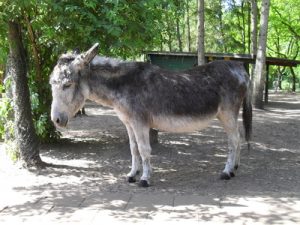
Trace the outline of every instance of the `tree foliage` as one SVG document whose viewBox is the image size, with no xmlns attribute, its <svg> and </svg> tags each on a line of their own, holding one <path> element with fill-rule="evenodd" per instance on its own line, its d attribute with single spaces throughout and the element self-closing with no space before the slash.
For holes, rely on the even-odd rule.
<svg viewBox="0 0 300 225">
<path fill-rule="evenodd" d="M 75 48 L 84 49 L 88 48 L 95 42 L 100 42 L 101 46 L 101 53 L 107 55 L 125 58 L 135 57 L 145 49 L 154 47 L 157 43 L 158 24 L 160 20 L 159 14 L 155 10 L 158 4 L 156 1 L 137 1 L 133 4 L 129 1 L 70 1 L 66 0 L 60 1 L 40 0 L 42 1 L 32 0 L 27 1 L 15 0 L 5 0 L 0 3 L 0 28 L 0 45 L 2 50 L 0 54 L 0 65 L 3 65 L 3 69 L 0 68 L 3 74 L 7 55 L 7 40 L 6 35 L 7 21 L 13 19 L 17 19 L 22 26 L 21 31 L 24 37 L 24 44 L 26 47 L 31 95 L 31 102 L 33 110 L 33 116 L 38 134 L 44 140 L 58 137 L 58 134 L 54 128 L 49 118 L 50 112 L 51 97 L 50 88 L 48 82 L 49 76 L 59 54 Z"/>
<path fill-rule="evenodd" d="M 100 42 L 100 54 L 119 57 L 126 59 L 131 58 L 140 58 L 143 52 L 149 50 L 174 51 L 197 51 L 197 0 L 189 1 L 169 0 L 20 0 L 0 0 L 0 85 L 2 85 L 8 51 L 7 36 L 7 19 L 17 19 L 21 25 L 21 31 L 23 35 L 27 61 L 33 116 L 39 136 L 45 139 L 54 138 L 58 136 L 49 119 L 51 96 L 48 80 L 49 76 L 58 56 L 62 53 L 77 48 L 83 51 L 96 42 Z M 205 46 L 206 52 L 251 53 L 250 43 L 251 37 L 251 6 L 249 0 L 213 0 L 215 1 L 205 1 Z M 298 0 L 272 0 L 270 10 L 267 52 L 267 56 L 272 56 L 296 59 L 300 59 L 299 53 L 300 39 L 300 11 Z M 296 82 L 295 89 L 299 87 L 299 69 L 292 70 L 288 68 L 270 67 L 271 74 L 270 87 L 275 78 L 282 80 L 282 88 L 294 88 L 290 84 Z M 257 4 L 260 12 L 261 0 L 257 0 Z"/>
</svg>

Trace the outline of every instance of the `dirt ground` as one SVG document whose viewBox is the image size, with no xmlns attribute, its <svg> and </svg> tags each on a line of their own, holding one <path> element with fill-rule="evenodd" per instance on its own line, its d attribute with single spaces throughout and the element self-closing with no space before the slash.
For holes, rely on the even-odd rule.
<svg viewBox="0 0 300 225">
<path fill-rule="evenodd" d="M 252 207 L 256 208 L 263 204 L 276 207 L 264 215 L 264 224 L 287 224 L 283 221 L 290 221 L 297 224 L 300 220 L 300 94 L 276 94 L 272 93 L 265 110 L 254 110 L 252 149 L 248 152 L 243 138 L 241 156 L 241 165 L 235 177 L 228 181 L 219 180 L 219 176 L 225 165 L 227 153 L 227 138 L 218 121 L 213 121 L 211 126 L 203 131 L 184 134 L 159 133 L 159 143 L 153 145 L 152 158 L 153 173 L 151 179 L 151 186 L 145 189 L 139 187 L 135 184 L 128 184 L 125 180 L 125 176 L 130 171 L 131 159 L 127 136 L 125 128 L 112 110 L 88 103 L 86 109 L 87 116 L 78 117 L 70 121 L 68 129 L 62 130 L 63 138 L 59 143 L 42 146 L 41 155 L 44 161 L 57 165 L 40 171 L 28 172 L 19 169 L 16 173 L 14 167 L 4 166 L 3 160 L 0 169 L 0 176 L 7 181 L 4 187 L 27 191 L 31 197 L 38 194 L 37 189 L 46 192 L 52 190 L 67 190 L 74 191 L 75 195 L 90 193 L 94 191 L 115 193 L 148 194 L 146 195 L 166 193 L 176 195 L 211 196 L 211 199 L 221 199 L 223 204 L 218 207 L 233 206 L 242 206 L 241 199 L 261 199 L 254 202 Z M 250 217 L 255 221 L 260 221 L 261 214 L 251 214 L 251 212 L 242 214 L 245 218 Z M 203 212 L 203 216 L 209 221 L 220 214 Z M 9 205 L 0 204 L 0 216 Z M 234 218 L 224 215 L 224 222 L 233 222 Z M 241 134 L 243 134 L 242 124 L 240 120 Z M 230 199 L 239 199 L 231 202 Z"/>
<path fill-rule="evenodd" d="M 285 191 L 290 192 L 299 192 L 300 172 L 300 95 L 270 95 L 270 102 L 264 111 L 258 110 L 254 111 L 252 151 L 248 152 L 244 143 L 242 146 L 241 167 L 232 182 L 227 182 L 229 191 L 233 193 L 260 191 L 265 192 Z M 214 186 L 216 195 L 224 183 L 219 181 L 219 175 L 225 165 L 227 153 L 227 138 L 217 119 L 211 126 L 203 131 L 186 134 L 159 133 L 159 144 L 153 146 L 152 159 L 153 171 L 152 186 L 148 191 L 173 189 L 179 192 L 211 192 Z M 55 146 L 45 146 L 42 152 L 43 156 L 58 159 L 72 159 L 84 161 L 87 167 L 97 169 L 98 175 L 103 176 L 102 184 L 104 188 L 129 189 L 128 184 L 123 182 L 125 174 L 130 170 L 131 160 L 126 129 L 111 110 L 89 103 L 86 110 L 88 116 L 78 117 L 71 121 L 68 129 L 63 131 L 63 135 L 66 141 Z M 114 177 L 115 182 L 111 185 L 112 179 L 103 182 L 108 173 Z M 243 136 L 242 122 L 240 123 L 240 130 Z"/>
</svg>

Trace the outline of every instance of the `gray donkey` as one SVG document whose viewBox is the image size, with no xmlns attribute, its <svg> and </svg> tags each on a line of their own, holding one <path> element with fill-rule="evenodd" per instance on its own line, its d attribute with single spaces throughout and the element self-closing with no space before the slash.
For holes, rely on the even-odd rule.
<svg viewBox="0 0 300 225">
<path fill-rule="evenodd" d="M 51 75 L 50 81 L 53 98 L 51 113 L 52 120 L 56 126 L 65 127 L 72 116 L 82 107 L 87 98 L 102 105 L 112 107 L 126 127 L 128 133 L 132 158 L 132 169 L 127 175 L 128 182 L 136 182 L 136 176 L 140 169 L 140 157 L 142 161 L 143 172 L 138 185 L 148 188 L 151 170 L 150 160 L 151 152 L 149 137 L 149 128 L 155 128 L 162 131 L 175 132 L 189 132 L 202 129 L 208 126 L 210 121 L 215 118 L 219 119 L 228 136 L 228 144 L 229 150 L 227 162 L 221 175 L 221 179 L 229 179 L 234 176 L 234 171 L 238 168 L 240 161 L 240 138 L 238 126 L 238 116 L 241 105 L 243 104 L 243 122 L 245 130 L 245 137 L 249 147 L 251 133 L 252 113 L 250 86 L 250 81 L 242 63 L 230 61 L 216 61 L 181 72 L 166 71 L 152 64 L 141 62 L 128 62 L 105 57 L 96 56 L 98 51 L 98 44 L 96 44 L 84 54 L 68 53 L 61 56 Z"/>
</svg>

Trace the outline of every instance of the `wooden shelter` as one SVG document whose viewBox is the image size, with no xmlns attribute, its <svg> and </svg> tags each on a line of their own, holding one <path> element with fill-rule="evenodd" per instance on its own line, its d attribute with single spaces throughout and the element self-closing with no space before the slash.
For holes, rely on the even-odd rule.
<svg viewBox="0 0 300 225">
<path fill-rule="evenodd" d="M 146 60 L 153 64 L 157 65 L 163 68 L 173 70 L 181 70 L 188 69 L 197 65 L 197 53 L 185 52 L 157 52 L 153 51 L 151 52 L 145 52 Z M 219 53 L 205 53 L 205 58 L 206 62 L 217 60 L 232 60 L 244 62 L 245 66 L 248 71 L 249 68 L 249 64 L 255 64 L 256 57 L 255 55 L 245 54 L 220 53 Z M 267 57 L 266 60 L 266 70 L 267 70 L 265 86 L 265 99 L 266 104 L 268 101 L 268 92 L 269 70 L 269 66 L 272 65 L 292 67 L 297 67 L 300 63 L 300 61 L 281 58 Z"/>
</svg>

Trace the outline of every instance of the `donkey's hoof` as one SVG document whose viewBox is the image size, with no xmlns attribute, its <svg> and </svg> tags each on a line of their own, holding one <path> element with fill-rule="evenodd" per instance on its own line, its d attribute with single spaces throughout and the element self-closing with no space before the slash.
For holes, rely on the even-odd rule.
<svg viewBox="0 0 300 225">
<path fill-rule="evenodd" d="M 131 183 L 135 183 L 136 182 L 136 178 L 134 177 L 127 177 L 127 182 Z"/>
<path fill-rule="evenodd" d="M 140 180 L 139 183 L 139 187 L 149 187 L 149 185 L 148 181 L 144 180 Z"/>
<path fill-rule="evenodd" d="M 235 176 L 234 172 L 230 172 L 230 176 L 232 177 L 236 177 Z"/>
<path fill-rule="evenodd" d="M 228 174 L 224 172 L 222 172 L 220 176 L 220 179 L 223 180 L 230 180 L 231 176 Z"/>
</svg>

